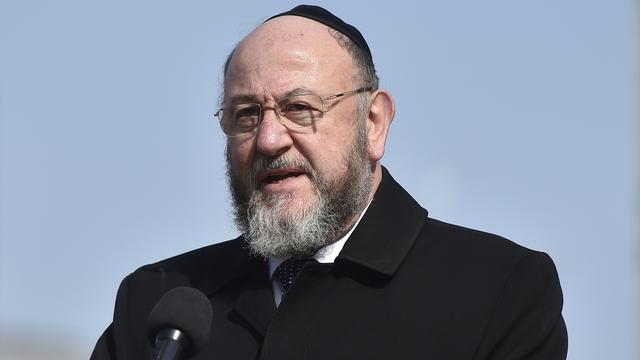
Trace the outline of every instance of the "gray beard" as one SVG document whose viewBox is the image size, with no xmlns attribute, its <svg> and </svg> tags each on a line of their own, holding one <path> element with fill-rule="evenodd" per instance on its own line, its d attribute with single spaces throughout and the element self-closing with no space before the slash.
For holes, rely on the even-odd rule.
<svg viewBox="0 0 640 360">
<path fill-rule="evenodd" d="M 230 187 L 234 208 L 234 221 L 239 230 L 243 233 L 248 248 L 252 254 L 268 259 L 269 257 L 296 258 L 312 257 L 319 249 L 338 240 L 349 228 L 350 223 L 367 205 L 373 182 L 373 165 L 368 158 L 368 142 L 365 123 L 359 120 L 353 143 L 343 159 L 337 160 L 346 165 L 346 173 L 333 180 L 318 175 L 305 158 L 293 159 L 283 156 L 272 158 L 259 158 L 254 164 L 249 179 L 248 189 L 244 189 L 232 170 L 228 148 L 227 149 L 227 179 Z M 315 190 L 315 200 L 300 212 L 295 214 L 288 213 L 287 209 L 295 200 L 295 196 L 289 193 L 272 195 L 267 195 L 259 191 L 257 174 L 266 169 L 276 169 L 282 167 L 298 167 L 304 169 Z"/>
</svg>

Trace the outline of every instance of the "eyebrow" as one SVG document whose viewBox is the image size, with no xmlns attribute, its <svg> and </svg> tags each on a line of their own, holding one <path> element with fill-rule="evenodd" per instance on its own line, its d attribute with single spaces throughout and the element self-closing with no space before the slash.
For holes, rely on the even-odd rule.
<svg viewBox="0 0 640 360">
<path fill-rule="evenodd" d="M 231 105 L 239 104 L 244 103 L 255 103 L 259 104 L 261 103 L 257 96 L 253 95 L 235 95 L 229 99 L 228 104 Z"/>
<path fill-rule="evenodd" d="M 239 95 L 236 95 L 230 98 L 228 102 L 229 105 L 248 103 L 262 104 L 261 99 L 257 95 L 247 94 L 243 94 Z M 314 91 L 304 87 L 299 87 L 292 90 L 288 91 L 279 96 L 275 99 L 278 100 L 289 97 L 301 95 L 317 95 Z"/>
<path fill-rule="evenodd" d="M 317 94 L 313 91 L 307 88 L 301 87 L 294 89 L 283 94 L 284 95 L 278 98 L 279 99 L 280 99 L 293 96 L 302 95 L 315 95 Z"/>
</svg>

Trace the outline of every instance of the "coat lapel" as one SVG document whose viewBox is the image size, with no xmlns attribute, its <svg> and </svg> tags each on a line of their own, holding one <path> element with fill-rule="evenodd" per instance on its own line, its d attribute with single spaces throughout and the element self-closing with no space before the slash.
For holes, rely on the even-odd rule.
<svg viewBox="0 0 640 360">
<path fill-rule="evenodd" d="M 231 242 L 225 243 L 221 251 L 220 244 L 210 249 L 217 251 L 218 256 L 203 254 L 199 260 L 192 260 L 182 266 L 189 269 L 187 277 L 191 279 L 190 286 L 197 288 L 210 297 L 219 292 L 224 292 L 227 287 L 233 288 L 241 284 L 241 289 L 232 304 L 232 311 L 241 318 L 252 328 L 263 337 L 269 324 L 275 313 L 276 308 L 270 281 L 268 277 L 267 264 L 262 260 L 250 255 L 244 244 L 245 239 L 241 236 Z M 212 257 L 220 260 L 212 262 Z"/>
<path fill-rule="evenodd" d="M 264 338 L 268 327 L 276 311 L 276 307 L 272 289 L 271 282 L 268 277 L 268 272 L 265 263 L 253 258 L 246 286 L 243 289 L 236 300 L 233 307 L 234 311 L 250 325 Z"/>
<path fill-rule="evenodd" d="M 383 166 L 383 175 L 382 180 L 367 211 L 345 245 L 335 262 L 351 262 L 386 276 L 392 276 L 405 258 L 426 221 L 428 214 L 391 176 Z"/>
</svg>

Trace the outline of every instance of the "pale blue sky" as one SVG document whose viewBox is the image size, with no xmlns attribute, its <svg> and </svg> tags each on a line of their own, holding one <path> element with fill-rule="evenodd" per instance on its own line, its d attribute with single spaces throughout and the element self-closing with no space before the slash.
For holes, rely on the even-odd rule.
<svg viewBox="0 0 640 360">
<path fill-rule="evenodd" d="M 228 51 L 245 34 L 269 16 L 292 7 L 294 2 L 233 1 L 221 5 L 212 1 L 0 1 L 0 333 L 66 341 L 87 354 L 110 319 L 119 281 L 138 266 L 198 247 L 234 237 L 224 177 L 223 148 L 225 140 L 211 114 L 216 110 L 221 66 Z M 638 289 L 638 255 L 634 180 L 637 157 L 635 30 L 634 4 L 630 1 L 481 1 L 318 2 L 361 29 L 370 46 L 384 87 L 391 91 L 399 107 L 383 162 L 397 179 L 435 218 L 503 235 L 523 245 L 550 253 L 557 265 L 565 295 L 565 315 L 570 335 L 570 360 L 634 359 L 634 339 L 638 338 L 634 297 Z"/>
</svg>

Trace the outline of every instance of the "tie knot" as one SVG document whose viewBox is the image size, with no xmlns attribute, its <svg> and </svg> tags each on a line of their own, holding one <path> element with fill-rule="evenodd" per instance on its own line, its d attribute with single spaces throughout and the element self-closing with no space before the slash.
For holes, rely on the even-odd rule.
<svg viewBox="0 0 640 360">
<path fill-rule="evenodd" d="M 276 268 L 275 273 L 283 287 L 283 295 L 287 291 L 294 282 L 303 266 L 306 262 L 313 261 L 315 262 L 316 260 L 307 258 L 303 259 L 298 259 L 292 258 L 283 262 Z"/>
</svg>

